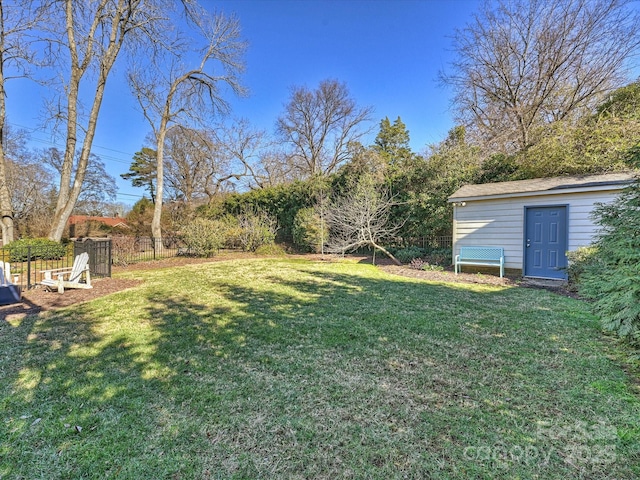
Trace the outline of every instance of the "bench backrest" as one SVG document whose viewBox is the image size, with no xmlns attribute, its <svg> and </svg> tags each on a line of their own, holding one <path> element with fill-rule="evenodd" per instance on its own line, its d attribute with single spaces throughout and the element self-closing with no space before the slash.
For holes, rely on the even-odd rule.
<svg viewBox="0 0 640 480">
<path fill-rule="evenodd" d="M 460 247 L 460 259 L 479 260 L 494 260 L 499 261 L 504 255 L 504 248 L 500 247 Z"/>
</svg>

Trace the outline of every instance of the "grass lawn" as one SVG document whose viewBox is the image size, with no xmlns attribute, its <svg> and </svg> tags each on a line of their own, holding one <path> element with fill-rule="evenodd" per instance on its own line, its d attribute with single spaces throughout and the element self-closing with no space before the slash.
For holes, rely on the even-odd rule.
<svg viewBox="0 0 640 480">
<path fill-rule="evenodd" d="M 614 359 L 618 347 L 600 334 L 597 322 L 584 303 L 540 290 L 454 284 L 437 284 L 391 276 L 371 266 L 353 263 L 313 263 L 305 260 L 274 259 L 233 261 L 123 274 L 146 280 L 141 286 L 93 302 L 0 325 L 0 479 L 117 478 L 130 479 L 269 478 L 490 478 L 640 478 L 640 399 L 637 388 Z"/>
</svg>

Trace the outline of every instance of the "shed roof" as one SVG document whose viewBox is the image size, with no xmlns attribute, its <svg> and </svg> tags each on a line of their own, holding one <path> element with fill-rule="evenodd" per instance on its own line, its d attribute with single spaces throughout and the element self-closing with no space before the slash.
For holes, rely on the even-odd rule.
<svg viewBox="0 0 640 480">
<path fill-rule="evenodd" d="M 102 223 L 108 226 L 113 227 L 124 227 L 129 228 L 126 222 L 123 218 L 117 217 L 101 217 L 97 216 L 77 215 L 73 215 L 69 217 L 68 222 L 69 225 L 74 225 L 79 223 L 88 222 L 92 221 Z"/>
<path fill-rule="evenodd" d="M 507 197 L 512 196 L 526 196 L 538 194 L 560 194 L 567 190 L 576 191 L 591 191 L 619 189 L 633 182 L 635 178 L 634 173 L 615 173 L 592 175 L 582 175 L 542 178 L 527 180 L 503 182 L 473 185 L 466 185 L 462 187 L 449 197 L 449 202 Z"/>
</svg>

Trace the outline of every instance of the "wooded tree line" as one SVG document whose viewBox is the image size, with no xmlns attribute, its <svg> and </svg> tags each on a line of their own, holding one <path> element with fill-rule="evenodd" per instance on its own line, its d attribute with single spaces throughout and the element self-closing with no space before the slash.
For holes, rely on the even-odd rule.
<svg viewBox="0 0 640 480">
<path fill-rule="evenodd" d="M 447 234 L 451 227 L 451 211 L 445 199 L 463 184 L 621 170 L 637 166 L 640 159 L 640 83 L 629 81 L 628 70 L 638 50 L 640 20 L 626 0 L 487 1 L 464 28 L 453 33 L 454 59 L 440 78 L 453 92 L 453 106 L 458 124 L 442 141 L 421 152 L 411 151 L 409 132 L 401 118 L 380 120 L 373 145 L 364 144 L 374 115 L 372 106 L 359 106 L 343 82 L 328 78 L 316 87 L 294 86 L 272 133 L 253 128 L 249 120 L 230 119 L 225 94 L 245 94 L 240 82 L 245 47 L 236 18 L 205 13 L 195 2 L 181 2 L 179 13 L 173 2 L 151 1 L 124 2 L 100 1 L 80 2 L 51 0 L 3 2 L 0 56 L 3 70 L 38 79 L 28 68 L 48 69 L 66 80 L 59 90 L 64 99 L 51 105 L 65 105 L 51 115 L 63 128 L 66 149 L 60 154 L 59 185 L 52 189 L 36 189 L 56 200 L 50 215 L 54 220 L 48 236 L 59 239 L 66 219 L 77 205 L 91 171 L 97 173 L 98 159 L 91 155 L 91 144 L 105 84 L 117 57 L 128 65 L 129 82 L 152 132 L 124 177 L 147 190 L 151 204 L 139 203 L 131 214 L 154 210 L 148 234 L 158 239 L 166 227 L 176 230 L 196 216 L 219 217 L 250 207 L 262 209 L 277 217 L 282 233 L 293 236 L 299 212 L 323 222 L 326 205 L 340 204 L 348 193 L 375 191 L 379 200 L 389 201 L 389 233 L 402 238 Z M 3 217 L 3 239 L 10 239 L 13 219 L 22 219 L 10 170 L 16 165 L 28 165 L 3 141 L 0 150 L 0 205 Z M 94 80 L 97 94 L 86 117 L 78 112 L 78 88 Z M 28 47 L 35 27 L 41 35 L 34 37 L 57 54 L 45 62 Z M 9 76 L 0 77 L 0 126 L 7 125 L 4 86 Z M 60 19 L 61 31 L 40 22 L 52 15 Z M 168 30 L 179 14 L 186 14 L 186 21 Z M 98 78 L 84 76 L 92 68 L 99 70 Z"/>
<path fill-rule="evenodd" d="M 132 92 L 151 128 L 157 154 L 157 190 L 153 228 L 158 233 L 163 197 L 163 150 L 166 133 L 173 126 L 191 126 L 209 123 L 211 114 L 228 109 L 223 93 L 225 85 L 238 94 L 243 92 L 237 79 L 243 68 L 244 42 L 240 39 L 238 19 L 220 14 L 211 15 L 193 0 L 178 2 L 167 0 L 13 0 L 0 3 L 0 145 L 0 204 L 3 242 L 8 243 L 14 239 L 15 194 L 9 181 L 9 168 L 22 160 L 5 145 L 8 106 L 7 83 L 18 76 L 47 84 L 52 97 L 45 102 L 48 114 L 47 121 L 64 146 L 56 177 L 57 183 L 51 191 L 55 199 L 48 235 L 53 240 L 60 240 L 69 217 L 74 210 L 95 169 L 91 150 L 107 84 L 117 62 L 125 67 Z"/>
</svg>

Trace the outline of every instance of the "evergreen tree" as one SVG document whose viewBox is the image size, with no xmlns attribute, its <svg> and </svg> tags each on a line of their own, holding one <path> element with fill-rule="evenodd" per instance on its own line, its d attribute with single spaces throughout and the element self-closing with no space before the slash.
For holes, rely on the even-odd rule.
<svg viewBox="0 0 640 480">
<path fill-rule="evenodd" d="M 399 116 L 392 125 L 389 118 L 385 117 L 380 123 L 380 130 L 374 142 L 374 149 L 391 165 L 401 164 L 413 155 L 409 145 L 410 139 L 409 132 Z"/>
<path fill-rule="evenodd" d="M 155 203 L 155 190 L 156 168 L 157 158 L 156 151 L 145 147 L 140 151 L 135 153 L 128 173 L 121 174 L 121 177 L 126 180 L 131 180 L 132 186 L 146 188 L 150 195 L 152 203 Z"/>
<path fill-rule="evenodd" d="M 601 319 L 603 328 L 640 345 L 640 184 L 636 181 L 612 204 L 600 205 L 596 210 L 597 224 L 602 228 L 601 233 L 595 244 L 595 252 L 590 260 L 585 261 L 584 272 L 578 280 L 581 293 L 595 300 L 593 304 L 594 311 Z"/>
</svg>

